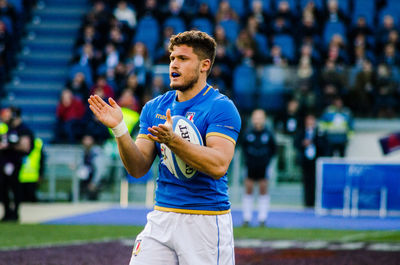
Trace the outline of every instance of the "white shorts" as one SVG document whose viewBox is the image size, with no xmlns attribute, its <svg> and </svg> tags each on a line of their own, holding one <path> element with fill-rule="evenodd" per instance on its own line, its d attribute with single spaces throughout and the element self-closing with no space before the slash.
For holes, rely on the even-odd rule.
<svg viewBox="0 0 400 265">
<path fill-rule="evenodd" d="M 171 265 L 175 264 L 184 265 L 235 265 L 233 230 L 231 213 L 220 215 L 200 215 L 165 212 L 154 210 L 147 215 L 147 223 L 143 231 L 137 236 L 133 250 L 130 265 Z"/>
</svg>

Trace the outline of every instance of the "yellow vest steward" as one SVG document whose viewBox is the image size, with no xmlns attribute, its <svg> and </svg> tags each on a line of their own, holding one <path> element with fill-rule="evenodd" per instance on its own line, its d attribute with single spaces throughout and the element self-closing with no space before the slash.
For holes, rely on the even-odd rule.
<svg viewBox="0 0 400 265">
<path fill-rule="evenodd" d="M 19 181 L 22 183 L 27 183 L 38 182 L 39 178 L 40 163 L 41 157 L 41 152 L 43 145 L 42 139 L 36 138 L 34 142 L 34 147 L 30 154 L 27 156 L 21 168 L 19 175 Z"/>
<path fill-rule="evenodd" d="M 7 124 L 6 124 L 2 122 L 0 122 L 0 135 L 3 135 L 7 133 L 8 132 L 8 128 Z"/>
<path fill-rule="evenodd" d="M 130 135 L 135 126 L 139 121 L 140 117 L 140 114 L 137 112 L 127 108 L 121 108 L 121 110 L 123 114 L 123 118 L 125 122 L 129 132 Z M 111 129 L 109 129 L 110 134 L 113 135 Z"/>
</svg>

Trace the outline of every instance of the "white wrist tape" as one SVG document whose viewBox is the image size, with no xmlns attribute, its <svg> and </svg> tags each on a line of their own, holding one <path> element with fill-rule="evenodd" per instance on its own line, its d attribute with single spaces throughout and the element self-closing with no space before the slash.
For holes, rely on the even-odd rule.
<svg viewBox="0 0 400 265">
<path fill-rule="evenodd" d="M 113 133 L 116 138 L 120 137 L 126 133 L 127 131 L 128 133 L 128 129 L 123 119 L 116 127 L 112 128 L 111 129 Z"/>
</svg>

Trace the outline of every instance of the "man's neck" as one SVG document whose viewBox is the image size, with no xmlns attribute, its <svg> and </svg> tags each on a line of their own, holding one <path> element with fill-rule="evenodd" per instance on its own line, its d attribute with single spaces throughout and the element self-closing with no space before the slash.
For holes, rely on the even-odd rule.
<svg viewBox="0 0 400 265">
<path fill-rule="evenodd" d="M 202 80 L 199 78 L 198 82 L 191 88 L 187 89 L 189 90 L 183 91 L 184 92 L 178 90 L 177 93 L 177 101 L 180 102 L 186 101 L 191 99 L 197 95 L 206 85 L 206 79 Z"/>
</svg>

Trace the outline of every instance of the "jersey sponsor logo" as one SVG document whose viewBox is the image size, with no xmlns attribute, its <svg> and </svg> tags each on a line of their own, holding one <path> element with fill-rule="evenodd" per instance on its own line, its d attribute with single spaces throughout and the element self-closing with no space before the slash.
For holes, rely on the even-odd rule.
<svg viewBox="0 0 400 265">
<path fill-rule="evenodd" d="M 186 118 L 193 122 L 194 117 L 195 113 L 196 112 L 187 112 L 185 116 Z"/>
<path fill-rule="evenodd" d="M 156 114 L 156 118 L 166 120 L 166 118 L 167 120 L 166 115 L 160 114 Z"/>
<path fill-rule="evenodd" d="M 135 243 L 132 254 L 133 256 L 137 256 L 140 251 L 141 247 L 141 244 L 142 240 L 136 240 Z"/>
</svg>

